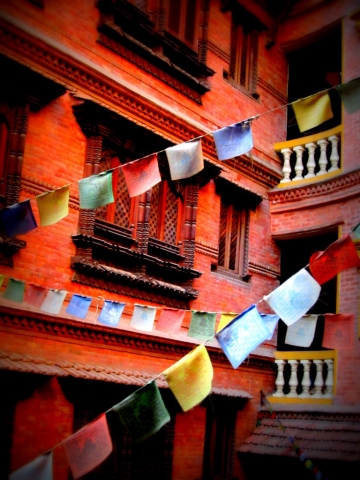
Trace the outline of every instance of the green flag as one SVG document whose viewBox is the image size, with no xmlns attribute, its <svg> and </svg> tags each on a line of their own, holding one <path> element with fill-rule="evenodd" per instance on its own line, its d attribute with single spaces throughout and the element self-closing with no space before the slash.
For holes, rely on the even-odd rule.
<svg viewBox="0 0 360 480">
<path fill-rule="evenodd" d="M 21 281 L 10 278 L 9 279 L 6 290 L 3 295 L 3 298 L 14 302 L 21 303 L 23 302 L 25 290 L 25 282 Z"/>
<path fill-rule="evenodd" d="M 80 209 L 92 209 L 114 202 L 114 199 L 112 187 L 112 170 L 105 172 L 82 179 L 78 183 L 80 202 Z"/>
</svg>

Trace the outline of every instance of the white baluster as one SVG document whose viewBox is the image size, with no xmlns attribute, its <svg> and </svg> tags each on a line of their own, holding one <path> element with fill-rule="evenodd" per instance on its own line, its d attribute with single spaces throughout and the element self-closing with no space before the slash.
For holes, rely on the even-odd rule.
<svg viewBox="0 0 360 480">
<path fill-rule="evenodd" d="M 330 157 L 331 167 L 329 170 L 329 172 L 335 171 L 339 169 L 338 163 L 340 158 L 339 156 L 338 149 L 339 138 L 337 135 L 333 135 L 328 138 L 328 139 L 331 143 L 331 153 Z"/>
<path fill-rule="evenodd" d="M 290 176 L 291 173 L 290 158 L 293 149 L 287 148 L 280 150 L 283 155 L 284 159 L 284 163 L 282 171 L 283 174 L 283 178 L 280 183 L 290 182 L 291 181 Z"/>
<path fill-rule="evenodd" d="M 323 377 L 323 360 L 315 360 L 313 361 L 316 366 L 316 375 L 314 385 L 314 393 L 313 397 L 318 398 L 323 396 L 322 392 L 323 384 L 324 384 Z"/>
<path fill-rule="evenodd" d="M 308 151 L 308 159 L 307 166 L 308 172 L 305 178 L 308 178 L 315 177 L 315 173 L 314 173 L 316 165 L 315 160 L 315 150 L 317 147 L 316 143 L 311 142 L 311 143 L 304 144 Z"/>
<path fill-rule="evenodd" d="M 297 157 L 296 162 L 294 169 L 295 169 L 296 175 L 293 179 L 294 180 L 300 180 L 304 177 L 302 177 L 303 169 L 304 169 L 302 159 L 305 148 L 302 146 L 297 146 L 293 148 L 295 152 Z"/>
<path fill-rule="evenodd" d="M 324 362 L 326 363 L 327 367 L 327 377 L 325 383 L 325 397 L 329 397 L 331 398 L 333 394 L 333 363 L 334 363 L 332 359 L 325 359 Z"/>
<path fill-rule="evenodd" d="M 295 392 L 298 385 L 297 370 L 299 362 L 298 360 L 289 360 L 289 364 L 291 365 L 291 373 L 289 382 L 290 390 L 289 394 L 286 396 L 291 397 L 297 397 L 299 393 Z"/>
<path fill-rule="evenodd" d="M 277 377 L 275 382 L 277 390 L 276 391 L 273 396 L 278 397 L 284 397 L 283 389 L 284 383 L 285 385 L 284 379 L 283 372 L 285 364 L 285 360 L 274 360 L 277 365 L 278 370 Z"/>
<path fill-rule="evenodd" d="M 327 146 L 329 142 L 325 139 L 321 139 L 316 143 L 320 146 L 320 150 L 319 167 L 320 169 L 317 175 L 321 175 L 328 172 L 326 171 L 328 161 L 327 158 Z"/>
<path fill-rule="evenodd" d="M 311 361 L 309 360 L 303 359 L 305 360 L 300 360 L 300 362 L 303 366 L 304 370 L 303 377 L 301 384 L 302 388 L 302 392 L 299 397 L 310 397 L 310 394 L 309 389 L 311 385 L 310 374 L 310 369 Z"/>
</svg>

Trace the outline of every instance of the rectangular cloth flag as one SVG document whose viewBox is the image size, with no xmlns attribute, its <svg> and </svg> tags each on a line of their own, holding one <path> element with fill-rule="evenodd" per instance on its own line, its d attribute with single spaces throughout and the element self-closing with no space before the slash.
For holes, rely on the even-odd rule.
<svg viewBox="0 0 360 480">
<path fill-rule="evenodd" d="M 98 322 L 111 327 L 117 327 L 126 304 L 124 303 L 113 301 L 105 300 L 105 303 L 98 318 Z"/>
<path fill-rule="evenodd" d="M 135 443 L 139 443 L 159 431 L 171 419 L 163 401 L 159 390 L 154 380 L 153 381 L 136 391 L 111 409 L 116 412 L 120 420 L 127 430 L 129 434 Z"/>
<path fill-rule="evenodd" d="M 38 227 L 31 207 L 30 200 L 25 200 L 25 201 L 3 208 L 0 212 L 0 221 L 2 229 L 8 237 L 13 237 L 17 235 L 25 234 L 34 229 Z"/>
<path fill-rule="evenodd" d="M 156 314 L 156 307 L 137 305 L 135 303 L 133 314 L 130 322 L 130 326 L 136 329 L 144 331 L 152 331 Z"/>
<path fill-rule="evenodd" d="M 349 234 L 345 236 L 329 245 L 323 252 L 317 252 L 310 257 L 309 268 L 312 275 L 321 286 L 339 273 L 347 269 L 354 267 L 360 268 L 360 260 L 357 253 L 356 248 Z"/>
<path fill-rule="evenodd" d="M 288 326 L 295 322 L 308 312 L 309 309 L 314 305 L 318 298 L 321 290 L 320 286 L 314 278 L 304 269 L 302 269 L 287 280 L 271 293 L 263 298 L 272 309 Z"/>
<path fill-rule="evenodd" d="M 351 114 L 359 110 L 360 110 L 360 77 L 359 77 L 336 87 L 336 89 L 340 96 L 345 109 L 348 114 Z"/>
<path fill-rule="evenodd" d="M 238 367 L 249 354 L 253 350 L 266 339 L 270 336 L 270 332 L 266 325 L 261 318 L 255 305 L 253 305 L 237 316 L 224 328 L 216 334 L 216 338 L 234 369 Z"/>
<path fill-rule="evenodd" d="M 270 332 L 270 333 L 269 337 L 265 340 L 271 340 L 273 336 L 274 332 L 279 320 L 279 316 L 275 314 L 268 314 L 260 313 L 260 315 L 263 321 L 266 325 Z"/>
<path fill-rule="evenodd" d="M 222 313 L 220 319 L 217 329 L 217 333 L 218 332 L 223 329 L 226 325 L 238 315 L 237 313 Z"/>
<path fill-rule="evenodd" d="M 153 154 L 138 160 L 124 164 L 122 167 L 122 171 L 124 175 L 130 197 L 135 197 L 147 191 L 157 184 L 161 182 L 161 178 L 158 163 L 157 154 Z"/>
<path fill-rule="evenodd" d="M 177 180 L 190 177 L 200 172 L 204 167 L 201 140 L 184 143 L 170 147 L 165 150 L 169 164 L 171 179 L 173 180 Z"/>
<path fill-rule="evenodd" d="M 190 325 L 188 333 L 188 336 L 194 338 L 202 340 L 207 340 L 214 336 L 215 329 L 216 313 L 212 312 L 192 311 L 191 316 Z"/>
<path fill-rule="evenodd" d="M 325 348 L 341 350 L 352 349 L 354 342 L 354 314 L 324 314 L 325 321 L 324 332 L 322 346 Z"/>
<path fill-rule="evenodd" d="M 114 199 L 112 185 L 112 170 L 111 170 L 82 179 L 78 182 L 80 205 L 80 209 L 93 209 L 114 202 Z"/>
<path fill-rule="evenodd" d="M 46 296 L 48 289 L 35 285 L 27 283 L 26 288 L 25 294 L 24 298 L 24 301 L 29 304 L 38 308 L 40 308 Z"/>
<path fill-rule="evenodd" d="M 212 386 L 213 370 L 211 361 L 207 351 L 204 345 L 200 345 L 165 371 L 163 373 L 169 386 L 181 407 L 183 411 L 187 411 L 200 403 L 210 394 Z"/>
<path fill-rule="evenodd" d="M 356 237 L 356 238 L 360 239 L 360 223 L 357 224 L 357 225 L 352 228 L 352 231 Z"/>
<path fill-rule="evenodd" d="M 163 308 L 157 321 L 156 330 L 171 334 L 175 334 L 179 333 L 185 314 L 185 310 L 167 308 Z"/>
<path fill-rule="evenodd" d="M 329 94 L 326 92 L 321 92 L 296 101 L 291 104 L 294 111 L 300 132 L 308 130 L 318 126 L 333 117 L 333 114 L 331 108 L 331 102 Z"/>
<path fill-rule="evenodd" d="M 64 186 L 64 187 L 36 196 L 40 219 L 40 225 L 45 226 L 53 224 L 59 221 L 68 215 L 69 197 L 69 185 Z"/>
<path fill-rule="evenodd" d="M 288 326 L 285 339 L 285 343 L 291 345 L 301 347 L 309 347 L 313 341 L 315 333 L 317 322 L 318 315 L 305 315 L 294 323 Z"/>
<path fill-rule="evenodd" d="M 10 278 L 9 277 L 8 283 L 6 289 L 3 294 L 3 298 L 17 303 L 22 303 L 24 299 L 25 289 L 25 282 L 23 281 L 17 280 Z"/>
<path fill-rule="evenodd" d="M 92 301 L 92 297 L 83 296 L 75 294 L 74 294 L 71 299 L 69 304 L 66 309 L 66 313 L 72 315 L 73 315 L 81 319 L 85 318 L 89 309 L 90 305 Z"/>
<path fill-rule="evenodd" d="M 47 453 L 36 458 L 32 461 L 19 469 L 10 474 L 9 480 L 52 480 L 53 476 L 53 455 L 52 451 Z"/>
<path fill-rule="evenodd" d="M 0 287 L 1 287 L 5 278 L 5 276 L 0 274 Z"/>
<path fill-rule="evenodd" d="M 102 414 L 100 417 L 73 434 L 62 442 L 64 447 L 72 474 L 75 479 L 79 478 L 92 470 L 105 460 L 109 456 L 112 451 L 112 443 L 105 414 Z"/>
<path fill-rule="evenodd" d="M 219 130 L 212 133 L 215 143 L 217 154 L 219 160 L 225 160 L 230 159 L 248 152 L 253 148 L 253 143 L 251 127 L 251 121 L 245 121 Z"/>
<path fill-rule="evenodd" d="M 59 314 L 64 301 L 67 294 L 67 290 L 58 290 L 50 289 L 47 294 L 40 308 L 43 311 L 52 314 Z"/>
</svg>

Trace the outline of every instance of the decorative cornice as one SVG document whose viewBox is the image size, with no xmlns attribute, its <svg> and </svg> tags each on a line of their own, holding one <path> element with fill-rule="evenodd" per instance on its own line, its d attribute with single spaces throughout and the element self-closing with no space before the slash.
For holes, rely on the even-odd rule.
<svg viewBox="0 0 360 480">
<path fill-rule="evenodd" d="M 32 178 L 33 177 L 22 176 L 21 181 L 21 188 L 25 191 L 35 196 L 45 193 L 50 192 L 58 188 L 46 182 L 36 179 Z M 79 196 L 71 194 L 69 200 L 69 207 L 75 210 L 80 210 L 79 203 Z"/>
<path fill-rule="evenodd" d="M 257 263 L 250 261 L 248 267 L 248 272 L 252 274 L 255 274 L 273 279 L 278 279 L 280 275 L 280 271 L 274 269 L 267 265 Z"/>
<path fill-rule="evenodd" d="M 201 242 L 196 242 L 195 247 L 195 251 L 200 254 L 206 256 L 207 256 L 216 260 L 218 259 L 218 248 L 212 245 L 203 243 Z"/>
</svg>

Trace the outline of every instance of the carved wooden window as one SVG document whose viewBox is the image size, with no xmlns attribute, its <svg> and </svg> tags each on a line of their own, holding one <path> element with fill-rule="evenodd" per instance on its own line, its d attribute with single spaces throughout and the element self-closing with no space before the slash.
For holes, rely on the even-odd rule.
<svg viewBox="0 0 360 480">
<path fill-rule="evenodd" d="M 9 125 L 5 116 L 5 115 L 0 114 L 0 205 L 1 207 L 5 206 L 6 182 L 8 166 L 7 157 L 8 153 L 9 131 Z"/>
<path fill-rule="evenodd" d="M 180 199 L 176 195 L 168 181 L 164 181 L 152 187 L 151 204 L 149 227 L 149 236 L 173 245 L 177 245 L 180 239 L 179 237 L 180 233 L 179 230 L 180 218 L 182 210 L 182 204 Z"/>
<path fill-rule="evenodd" d="M 178 38 L 192 48 L 197 50 L 200 9 L 200 0 L 167 0 L 167 29 Z"/>
<path fill-rule="evenodd" d="M 258 32 L 254 30 L 248 30 L 243 24 L 234 24 L 233 22 L 231 33 L 231 49 L 230 58 L 229 77 L 237 84 L 244 88 L 251 93 L 254 93 L 256 89 L 257 69 Z"/>
</svg>

